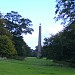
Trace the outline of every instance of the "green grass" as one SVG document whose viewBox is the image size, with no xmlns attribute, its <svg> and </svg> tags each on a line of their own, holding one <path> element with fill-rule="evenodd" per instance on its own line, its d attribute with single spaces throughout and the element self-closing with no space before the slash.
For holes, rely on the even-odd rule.
<svg viewBox="0 0 75 75">
<path fill-rule="evenodd" d="M 0 60 L 0 75 L 75 75 L 75 68 L 65 67 L 60 66 L 56 65 L 56 63 L 51 62 L 53 61 L 47 60 L 44 58 L 45 59 L 40 59 L 34 58 L 28 57 L 30 58 L 26 58 L 26 59 L 22 61 L 16 60 Z"/>
</svg>

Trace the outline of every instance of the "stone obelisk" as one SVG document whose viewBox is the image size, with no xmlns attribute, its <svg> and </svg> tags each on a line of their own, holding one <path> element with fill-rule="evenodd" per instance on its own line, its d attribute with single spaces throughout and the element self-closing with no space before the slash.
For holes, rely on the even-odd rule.
<svg viewBox="0 0 75 75">
<path fill-rule="evenodd" d="M 37 58 L 41 58 L 41 23 L 39 27 L 39 32 L 38 43 L 38 47 Z"/>
</svg>

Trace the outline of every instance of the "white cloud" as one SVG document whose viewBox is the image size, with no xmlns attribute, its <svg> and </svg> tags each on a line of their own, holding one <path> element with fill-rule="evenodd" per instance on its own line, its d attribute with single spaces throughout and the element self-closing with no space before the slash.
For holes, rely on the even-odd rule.
<svg viewBox="0 0 75 75">
<path fill-rule="evenodd" d="M 63 26 L 59 25 L 56 25 L 54 26 L 49 29 L 48 28 L 48 32 L 52 34 L 56 34 L 57 33 L 63 29 Z"/>
</svg>

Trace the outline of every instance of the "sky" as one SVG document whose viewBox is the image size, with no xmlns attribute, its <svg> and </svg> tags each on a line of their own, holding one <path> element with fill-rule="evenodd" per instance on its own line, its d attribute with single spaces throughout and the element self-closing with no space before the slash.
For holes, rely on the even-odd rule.
<svg viewBox="0 0 75 75">
<path fill-rule="evenodd" d="M 42 38 L 42 46 L 43 44 L 45 36 L 46 37 L 50 37 L 50 34 L 55 34 L 60 31 L 62 30 L 63 26 L 59 24 L 61 23 L 59 22 L 55 22 L 55 20 L 53 19 L 55 15 L 55 7 L 56 3 L 55 0 L 0 0 L 0 11 L 4 14 L 11 11 L 16 11 L 25 18 L 29 18 L 32 22 L 33 26 L 31 27 L 34 29 L 34 33 L 33 31 L 32 36 L 31 34 L 23 35 L 24 39 L 24 40 L 28 45 L 30 47 L 33 49 L 35 49 L 35 46 L 39 45 L 38 44 L 38 33 L 39 25 L 41 22 L 42 31 L 42 35 L 41 33 L 42 37 L 41 40 Z"/>
</svg>

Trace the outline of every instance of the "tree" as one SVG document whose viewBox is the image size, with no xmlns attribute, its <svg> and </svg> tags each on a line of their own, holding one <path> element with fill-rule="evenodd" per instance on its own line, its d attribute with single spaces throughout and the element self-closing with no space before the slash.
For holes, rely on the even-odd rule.
<svg viewBox="0 0 75 75">
<path fill-rule="evenodd" d="M 5 27 L 14 35 L 19 37 L 20 36 L 24 33 L 27 34 L 28 33 L 32 34 L 33 29 L 29 27 L 33 25 L 31 23 L 33 22 L 31 20 L 22 18 L 22 16 L 17 13 L 19 12 L 11 11 L 11 12 L 6 14 L 4 17 L 4 18 L 7 22 L 6 21 Z"/>
<path fill-rule="evenodd" d="M 75 43 L 75 24 L 74 26 L 75 22 L 72 22 L 72 23 L 63 29 L 64 30 L 48 38 L 45 38 L 45 40 L 43 48 L 45 54 L 48 59 L 53 59 L 55 61 L 66 61 L 72 63 L 74 63 L 75 65 L 75 47 L 74 49 Z"/>
<path fill-rule="evenodd" d="M 30 56 L 31 55 L 30 52 L 31 54 L 31 49 L 30 48 L 25 42 L 23 39 L 22 33 L 23 34 L 28 34 L 26 33 L 32 34 L 33 30 L 30 26 L 32 26 L 32 21 L 27 18 L 28 19 L 23 18 L 22 16 L 17 13 L 19 12 L 11 11 L 12 12 L 8 13 L 4 16 L 2 16 L 1 12 L 0 15 L 0 34 L 1 36 L 5 36 L 6 35 L 9 39 L 13 41 L 15 49 L 16 49 L 17 55 L 23 57 Z"/>
<path fill-rule="evenodd" d="M 60 60 L 61 60 L 62 52 L 62 46 L 61 39 L 62 39 L 60 35 L 60 34 L 63 32 L 59 33 L 55 35 L 53 35 L 49 38 L 45 38 L 44 46 L 43 49 L 47 50 L 45 51 L 46 53 L 47 59 Z"/>
<path fill-rule="evenodd" d="M 70 24 L 74 21 L 75 21 L 75 0 L 56 0 L 57 4 L 56 5 L 56 10 L 55 13 L 56 15 L 55 18 L 57 22 L 59 20 L 62 19 L 62 22 L 61 23 L 69 25 Z"/>
<path fill-rule="evenodd" d="M 67 56 L 70 62 L 74 62 L 75 64 L 75 47 L 74 49 L 75 43 L 75 22 L 72 22 L 69 26 L 65 27 L 63 34 L 63 36 L 67 36 L 65 38 L 65 42 L 63 47 L 64 51 L 64 53 L 68 52 L 66 53 L 68 54 L 64 54 Z"/>
<path fill-rule="evenodd" d="M 6 20 L 5 27 L 6 29 L 7 27 L 8 31 L 10 31 L 13 35 L 13 39 L 15 47 L 17 51 L 18 56 L 23 56 L 24 57 L 29 56 L 30 53 L 29 52 L 30 50 L 31 52 L 30 47 L 28 47 L 28 45 L 24 42 L 22 34 L 28 34 L 26 33 L 32 34 L 33 30 L 30 26 L 32 26 L 32 21 L 27 18 L 28 19 L 23 18 L 22 16 L 17 13 L 19 12 L 11 11 L 12 12 L 8 13 L 4 16 L 5 22 Z"/>
</svg>

